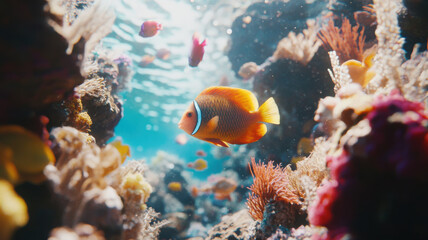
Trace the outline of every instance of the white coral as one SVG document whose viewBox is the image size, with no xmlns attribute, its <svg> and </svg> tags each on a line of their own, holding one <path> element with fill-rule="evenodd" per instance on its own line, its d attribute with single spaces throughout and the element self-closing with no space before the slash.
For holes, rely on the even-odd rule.
<svg viewBox="0 0 428 240">
<path fill-rule="evenodd" d="M 307 65 L 310 62 L 314 55 L 318 50 L 322 43 L 317 36 L 318 30 L 318 26 L 316 25 L 314 20 L 308 20 L 307 23 L 308 28 L 302 31 L 304 33 L 295 34 L 294 32 L 290 32 L 287 37 L 282 39 L 278 44 L 277 48 L 273 55 L 274 60 L 286 58 L 302 63 L 303 65 Z"/>
<path fill-rule="evenodd" d="M 401 0 L 374 0 L 374 9 L 376 10 L 377 24 L 377 28 L 375 32 L 378 42 L 378 47 L 376 56 L 374 60 L 374 65 L 373 69 L 375 69 L 377 73 L 367 86 L 367 90 L 372 93 L 377 92 L 386 93 L 395 88 L 401 89 L 402 83 L 400 78 L 403 71 L 401 67 L 404 57 L 404 51 L 402 48 L 404 40 L 400 35 L 400 28 L 398 24 L 398 13 L 403 8 Z"/>
<path fill-rule="evenodd" d="M 51 11 L 55 11 L 54 14 L 63 14 L 63 24 L 61 25 L 52 19 L 47 21 L 56 31 L 66 39 L 68 43 L 68 47 L 66 51 L 67 54 L 71 54 L 74 46 L 81 38 L 85 39 L 85 48 L 83 60 L 85 60 L 101 39 L 105 37 L 109 32 L 110 34 L 115 18 L 115 13 L 111 6 L 111 0 L 96 0 L 93 5 L 80 12 L 76 19 L 70 25 L 67 17 L 66 10 L 61 11 L 57 0 L 50 0 L 49 6 L 52 8 Z M 81 73 L 86 76 L 85 71 L 82 63 Z"/>
</svg>

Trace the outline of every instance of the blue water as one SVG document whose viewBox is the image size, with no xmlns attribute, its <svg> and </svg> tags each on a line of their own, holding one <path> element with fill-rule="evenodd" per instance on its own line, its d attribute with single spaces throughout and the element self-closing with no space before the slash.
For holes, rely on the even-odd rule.
<svg viewBox="0 0 428 240">
<path fill-rule="evenodd" d="M 198 178 L 204 178 L 212 173 L 222 172 L 222 159 L 215 159 L 210 152 L 215 146 L 189 136 L 189 141 L 184 145 L 180 145 L 175 142 L 176 135 L 185 132 L 177 128 L 177 124 L 183 112 L 194 98 L 206 87 L 217 85 L 222 77 L 227 77 L 232 86 L 237 86 L 249 89 L 251 87 L 235 78 L 225 53 L 230 32 L 229 27 L 235 16 L 239 14 L 251 1 L 245 1 L 245 5 L 239 1 L 196 1 L 164 0 L 152 1 L 118 0 L 113 2 L 116 13 L 116 18 L 112 32 L 102 41 L 103 46 L 117 52 L 123 53 L 129 56 L 133 62 L 132 70 L 134 74 L 127 90 L 121 93 L 123 101 L 123 117 L 115 129 L 115 135 L 131 147 L 132 159 L 144 159 L 148 162 L 160 150 L 176 155 L 186 162 L 192 162 L 197 159 L 195 152 L 201 148 L 208 153 L 207 159 L 209 167 L 207 171 L 201 172 L 195 172 L 194 176 Z M 193 32 L 199 32 L 207 41 L 204 58 L 197 68 L 188 67 L 188 56 L 190 52 Z M 141 24 L 146 20 L 154 20 L 160 22 L 163 26 L 163 30 L 156 36 L 149 38 L 143 38 L 138 35 Z M 167 49 L 172 53 L 167 60 L 155 59 L 153 63 L 145 67 L 138 66 L 143 55 L 155 55 L 158 49 Z"/>
</svg>

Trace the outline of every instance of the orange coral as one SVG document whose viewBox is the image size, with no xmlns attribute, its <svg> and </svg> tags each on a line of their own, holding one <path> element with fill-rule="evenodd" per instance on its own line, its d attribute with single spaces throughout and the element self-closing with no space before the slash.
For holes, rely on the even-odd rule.
<svg viewBox="0 0 428 240">
<path fill-rule="evenodd" d="M 330 50 L 336 51 L 339 57 L 341 62 L 342 62 L 352 59 L 363 61 L 363 49 L 365 40 L 364 31 L 364 27 L 361 27 L 357 22 L 357 25 L 352 27 L 349 20 L 345 17 L 343 20 L 341 28 L 335 27 L 332 19 L 330 19 L 327 26 L 324 25 L 320 32 L 318 36 L 322 41 L 327 49 Z"/>
<path fill-rule="evenodd" d="M 249 189 L 252 191 L 247 200 L 247 205 L 249 208 L 250 215 L 256 220 L 262 220 L 266 204 L 272 201 L 283 201 L 292 204 L 300 204 L 299 197 L 295 192 L 292 185 L 289 185 L 289 180 L 287 176 L 287 171 L 279 166 L 274 166 L 272 161 L 269 161 L 267 165 L 259 161 L 258 165 L 252 157 L 250 168 L 251 173 L 254 179 L 253 185 Z"/>
</svg>

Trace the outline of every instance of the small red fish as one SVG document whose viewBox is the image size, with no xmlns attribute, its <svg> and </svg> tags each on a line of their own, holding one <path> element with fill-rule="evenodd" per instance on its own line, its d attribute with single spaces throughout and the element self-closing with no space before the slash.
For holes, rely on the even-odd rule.
<svg viewBox="0 0 428 240">
<path fill-rule="evenodd" d="M 193 38 L 192 36 L 193 42 L 191 53 L 189 57 L 189 66 L 193 67 L 197 67 L 202 60 L 203 59 L 204 51 L 205 53 L 204 48 L 206 45 L 206 39 L 202 42 L 200 44 L 200 36 L 198 33 L 194 33 Z"/>
<path fill-rule="evenodd" d="M 145 21 L 141 26 L 141 31 L 140 29 L 139 35 L 146 38 L 147 37 L 152 37 L 156 35 L 159 31 L 160 30 L 162 30 L 162 24 L 159 23 L 155 21 Z"/>
<path fill-rule="evenodd" d="M 202 150 L 197 150 L 196 153 L 197 156 L 203 157 L 207 156 L 206 152 Z"/>
<path fill-rule="evenodd" d="M 233 144 L 245 144 L 257 141 L 266 134 L 267 130 L 265 123 L 279 124 L 280 120 L 279 110 L 273 98 L 269 98 L 260 108 L 257 100 L 253 93 L 247 90 L 229 87 L 210 87 L 201 92 L 190 105 L 183 115 L 178 125 L 178 127 L 196 138 L 206 141 L 218 146 L 229 147 L 228 143 Z"/>
</svg>

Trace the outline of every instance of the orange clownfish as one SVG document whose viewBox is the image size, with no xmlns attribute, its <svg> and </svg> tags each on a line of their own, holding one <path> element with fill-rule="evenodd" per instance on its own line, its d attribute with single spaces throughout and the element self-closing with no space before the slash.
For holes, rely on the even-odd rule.
<svg viewBox="0 0 428 240">
<path fill-rule="evenodd" d="M 269 98 L 260 108 L 257 100 L 253 93 L 247 90 L 229 87 L 210 87 L 201 92 L 190 105 L 183 115 L 178 125 L 178 127 L 194 137 L 211 143 L 218 146 L 229 147 L 228 143 L 233 144 L 245 144 L 255 142 L 265 135 L 267 128 L 264 123 L 280 124 L 280 117 L 278 108 L 273 98 Z"/>
<path fill-rule="evenodd" d="M 198 33 L 194 33 L 192 39 L 193 39 L 193 43 L 191 53 L 189 57 L 189 66 L 193 67 L 197 67 L 202 60 L 203 59 L 204 51 L 205 53 L 204 48 L 206 45 L 206 39 L 202 42 L 200 44 L 200 36 Z"/>
<path fill-rule="evenodd" d="M 146 38 L 146 37 L 150 37 L 154 36 L 159 32 L 157 31 L 162 30 L 162 24 L 159 23 L 155 21 L 145 21 L 141 26 L 141 31 L 140 29 L 139 35 Z"/>
</svg>

